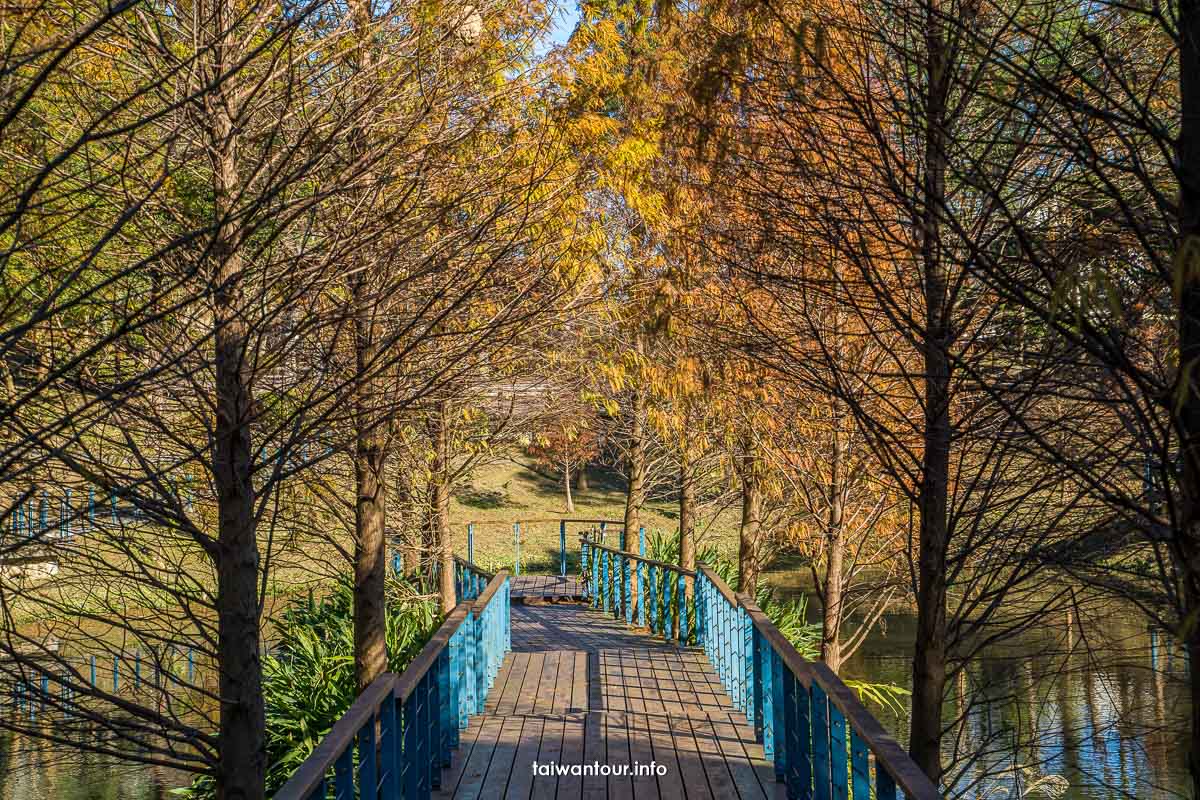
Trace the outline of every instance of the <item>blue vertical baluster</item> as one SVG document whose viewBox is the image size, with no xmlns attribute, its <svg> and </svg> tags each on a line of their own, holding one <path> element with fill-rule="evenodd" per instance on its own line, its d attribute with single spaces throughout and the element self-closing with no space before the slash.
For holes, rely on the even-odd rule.
<svg viewBox="0 0 1200 800">
<path fill-rule="evenodd" d="M 398 743 L 399 729 L 396 705 L 394 696 L 390 693 L 385 697 L 380 710 L 380 763 L 379 776 L 383 800 L 397 800 L 400 796 L 400 772 L 401 761 L 398 755 Z M 317 796 L 323 798 L 323 794 Z"/>
<path fill-rule="evenodd" d="M 514 524 L 514 575 L 520 576 L 520 550 L 521 528 L 519 521 Z"/>
<path fill-rule="evenodd" d="M 775 744 L 775 773 L 778 781 L 791 780 L 792 770 L 801 768 L 796 760 L 803 759 L 807 771 L 808 743 L 807 695 L 802 685 L 798 684 L 773 646 L 768 646 L 768 661 L 771 686 L 771 707 Z M 803 745 L 788 740 L 788 736 L 803 736 Z M 803 720 L 798 722 L 796 717 L 800 714 L 797 699 L 803 703 Z M 804 771 L 805 786 L 809 785 L 809 773 Z M 787 694 L 790 686 L 792 691 L 790 702 Z"/>
<path fill-rule="evenodd" d="M 39 537 L 45 538 L 49 530 L 48 521 L 49 501 L 47 491 L 43 489 L 39 504 Z"/>
<path fill-rule="evenodd" d="M 113 692 L 116 693 L 119 689 L 119 656 L 114 653 L 113 660 L 112 678 Z"/>
<path fill-rule="evenodd" d="M 748 614 L 750 645 L 748 649 L 748 655 L 750 667 L 750 678 L 751 692 L 747 699 L 747 708 L 746 713 L 748 721 L 754 730 L 756 741 L 762 742 L 763 738 L 764 718 L 764 694 L 765 686 L 770 682 L 764 680 L 764 676 L 762 650 L 769 646 L 764 643 Z M 766 673 L 769 675 L 769 665 Z"/>
<path fill-rule="evenodd" d="M 609 566 L 611 559 L 611 555 L 606 549 L 601 552 L 602 567 L 601 570 L 601 590 L 603 594 L 603 610 L 607 613 L 611 611 L 611 592 L 608 584 Z"/>
<path fill-rule="evenodd" d="M 777 718 L 777 729 L 782 726 L 784 733 L 785 754 L 782 765 L 777 758 L 776 774 L 785 773 L 790 796 L 811 798 L 812 777 L 811 746 L 811 704 L 808 690 L 789 669 L 782 666 L 774 672 L 783 688 L 783 719 Z M 775 653 L 774 660 L 778 664 L 782 660 Z"/>
<path fill-rule="evenodd" d="M 812 772 L 814 787 L 814 796 L 816 800 L 832 800 L 832 779 L 830 767 L 830 729 L 829 706 L 825 693 L 814 680 L 811 686 L 811 721 L 813 761 Z"/>
<path fill-rule="evenodd" d="M 672 614 L 674 605 L 674 572 L 664 567 L 663 571 L 663 603 L 662 634 L 665 639 L 670 640 L 673 635 L 673 627 L 674 619 Z"/>
<path fill-rule="evenodd" d="M 881 764 L 876 759 L 876 790 L 875 792 L 876 800 L 896 800 L 897 796 L 896 786 L 893 778 Z"/>
<path fill-rule="evenodd" d="M 403 733 L 403 754 L 401 762 L 404 766 L 404 795 L 405 799 L 418 797 L 418 775 L 422 768 L 418 760 L 418 747 L 417 743 L 418 735 L 417 691 L 415 689 L 404 702 L 402 727 Z"/>
<path fill-rule="evenodd" d="M 96 658 L 93 654 L 89 659 L 90 675 L 90 685 L 95 687 L 97 682 L 97 677 Z"/>
<path fill-rule="evenodd" d="M 469 523 L 467 527 L 467 561 L 474 565 L 474 523 Z"/>
<path fill-rule="evenodd" d="M 590 592 L 591 606 L 594 608 L 599 608 L 601 587 L 600 568 L 600 563 L 603 558 L 604 551 L 598 549 L 592 554 L 591 573 L 591 585 Z"/>
<path fill-rule="evenodd" d="M 678 643 L 685 646 L 688 642 L 689 637 L 688 626 L 688 614 L 686 588 L 686 577 L 681 571 L 677 577 L 677 585 L 676 589 L 678 626 Z"/>
<path fill-rule="evenodd" d="M 605 544 L 606 522 L 602 521 L 599 526 L 600 536 L 600 543 Z"/>
<path fill-rule="evenodd" d="M 831 702 L 828 706 L 829 716 L 829 737 L 831 789 L 832 800 L 849 800 L 848 793 L 847 737 L 846 732 L 847 725 L 844 714 Z"/>
<path fill-rule="evenodd" d="M 94 529 L 95 523 L 95 494 L 94 487 L 89 487 L 88 492 L 88 519 L 89 529 Z"/>
<path fill-rule="evenodd" d="M 338 756 L 334 766 L 335 800 L 353 800 L 355 796 L 353 768 L 354 762 L 354 751 L 352 747 L 348 747 Z"/>
<path fill-rule="evenodd" d="M 585 537 L 581 542 L 580 571 L 581 588 L 585 600 L 589 595 L 589 588 L 587 578 L 589 571 L 589 542 Z"/>
<path fill-rule="evenodd" d="M 564 519 L 560 524 L 560 576 L 566 576 L 566 522 Z"/>
<path fill-rule="evenodd" d="M 644 580 L 646 568 L 644 562 L 639 560 L 636 566 L 636 590 L 638 601 L 638 627 L 646 628 L 646 614 L 647 594 Z M 639 527 L 639 556 L 644 559 L 646 554 L 645 527 Z"/>
<path fill-rule="evenodd" d="M 853 785 L 852 796 L 855 800 L 870 800 L 870 780 L 868 750 L 867 744 L 859 735 L 857 730 L 851 729 L 851 769 Z"/>
<path fill-rule="evenodd" d="M 658 581 L 658 566 L 652 563 L 649 567 L 649 617 L 648 626 L 651 633 L 657 632 L 660 628 L 659 624 L 658 609 L 657 587 Z"/>
<path fill-rule="evenodd" d="M 359 785 L 362 797 L 374 799 L 377 795 L 380 775 L 375 733 L 375 718 L 373 713 L 358 732 L 357 739 Z M 347 746 L 347 752 L 352 749 Z"/>
<path fill-rule="evenodd" d="M 631 558 L 623 553 L 621 557 L 622 565 L 623 597 L 624 611 L 625 621 L 627 625 L 632 625 L 633 619 L 633 610 L 634 598 L 631 592 Z"/>
</svg>

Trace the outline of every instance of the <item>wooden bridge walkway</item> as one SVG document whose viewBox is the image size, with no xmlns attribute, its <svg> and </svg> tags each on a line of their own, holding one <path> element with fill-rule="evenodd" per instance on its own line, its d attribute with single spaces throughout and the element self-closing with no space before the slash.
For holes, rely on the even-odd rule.
<svg viewBox="0 0 1200 800">
<path fill-rule="evenodd" d="M 573 603 L 512 606 L 512 646 L 487 697 L 484 714 L 473 716 L 434 797 L 461 800 L 481 798 L 744 798 L 784 797 L 784 791 L 744 715 L 736 710 L 702 649 L 681 647 L 627 627 L 610 615 Z M 636 766 L 662 765 L 657 774 L 619 776 L 534 774 L 534 765 L 606 765 L 633 772 Z M 513 578 L 513 597 L 526 594 L 524 585 L 537 579 Z"/>
<path fill-rule="evenodd" d="M 604 534 L 581 537 L 578 577 L 567 574 L 566 525 L 560 526 L 560 576 L 516 576 L 485 572 L 468 559 L 455 558 L 455 607 L 402 674 L 382 674 L 361 694 L 275 796 L 276 800 L 439 800 L 521 798 L 649 798 L 785 798 L 796 800 L 936 800 L 942 795 L 841 680 L 823 664 L 806 661 L 748 595 L 737 594 L 706 564 L 690 569 L 645 557 L 641 532 L 637 554 L 604 542 Z"/>
</svg>

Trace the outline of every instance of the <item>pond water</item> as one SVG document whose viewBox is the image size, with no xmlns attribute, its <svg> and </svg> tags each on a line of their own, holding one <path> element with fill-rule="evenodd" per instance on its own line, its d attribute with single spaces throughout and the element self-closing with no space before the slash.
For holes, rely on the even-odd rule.
<svg viewBox="0 0 1200 800">
<path fill-rule="evenodd" d="M 955 723 L 945 740 L 944 757 L 958 797 L 989 799 L 1066 797 L 1070 800 L 1166 799 L 1190 796 L 1186 759 L 1188 713 L 1187 666 L 1182 653 L 1165 634 L 1148 629 L 1144 617 L 1125 603 L 1109 602 L 1051 619 L 1000 644 L 988 647 L 966 667 L 952 686 L 943 718 Z M 888 615 L 841 671 L 847 677 L 911 688 L 911 655 L 915 632 L 915 614 L 895 613 Z M 907 713 L 871 708 L 902 744 L 906 743 Z M 797 586 L 797 579 L 771 575 L 771 582 L 780 588 Z M 810 615 L 818 605 L 810 601 Z"/>
<path fill-rule="evenodd" d="M 186 775 L 160 767 L 128 764 L 111 757 L 91 754 L 65 753 L 55 747 L 18 738 L 7 732 L 0 732 L 0 800 L 163 800 L 170 797 L 170 789 L 187 784 Z"/>
</svg>

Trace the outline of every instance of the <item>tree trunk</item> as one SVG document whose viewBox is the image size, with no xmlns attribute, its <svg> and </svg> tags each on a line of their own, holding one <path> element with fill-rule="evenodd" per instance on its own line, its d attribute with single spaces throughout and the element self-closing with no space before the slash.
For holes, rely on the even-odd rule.
<svg viewBox="0 0 1200 800">
<path fill-rule="evenodd" d="M 1178 8 L 1181 127 L 1177 143 L 1177 160 L 1180 185 L 1179 218 L 1180 237 L 1175 268 L 1180 287 L 1179 302 L 1180 373 L 1188 379 L 1179 398 L 1172 401 L 1172 408 L 1176 409 L 1182 458 L 1179 549 L 1176 559 L 1184 576 L 1182 637 L 1186 643 L 1190 663 L 1191 731 L 1188 760 L 1193 789 L 1192 796 L 1200 799 L 1200 624 L 1196 621 L 1200 612 L 1200 367 L 1200 198 L 1200 7 L 1196 0 L 1182 0 Z"/>
<path fill-rule="evenodd" d="M 689 449 L 685 445 L 681 450 L 679 509 L 680 531 L 679 535 L 680 565 L 683 569 L 695 571 L 696 564 L 695 521 L 695 477 Z M 685 579 L 685 597 L 688 604 L 692 603 L 694 596 L 694 579 L 689 577 Z"/>
<path fill-rule="evenodd" d="M 570 465 L 569 461 L 564 461 L 564 467 L 563 476 L 566 504 L 566 513 L 574 513 L 574 504 L 572 496 L 571 481 Z"/>
<path fill-rule="evenodd" d="M 843 611 L 844 582 L 842 573 L 845 545 L 843 525 L 844 507 L 844 490 L 842 478 L 843 446 L 840 430 L 840 417 L 836 412 L 836 403 L 833 424 L 833 450 L 831 456 L 831 474 L 826 540 L 826 573 L 824 582 L 821 657 L 827 666 L 835 672 L 839 672 L 842 661 L 840 633 Z"/>
<path fill-rule="evenodd" d="M 639 387 L 634 389 L 630 433 L 629 453 L 627 459 L 628 484 L 622 541 L 627 543 L 630 537 L 636 536 L 640 525 L 640 512 L 645 502 L 645 488 L 646 448 L 644 426 L 646 399 L 644 392 Z"/>
<path fill-rule="evenodd" d="M 935 8 L 927 20 L 926 42 L 928 57 L 925 145 L 920 246 L 923 266 L 926 319 L 924 335 L 924 423 L 922 477 L 918 498 L 920 521 L 917 576 L 917 632 L 914 646 L 912 712 L 910 723 L 910 756 L 935 784 L 939 782 L 942 772 L 940 749 L 947 655 L 946 604 L 946 564 L 949 540 L 948 519 L 949 457 L 951 430 L 949 411 L 950 366 L 946 350 L 949 340 L 947 277 L 941 249 L 939 220 L 945 192 L 945 110 L 948 74 L 943 36 Z"/>
<path fill-rule="evenodd" d="M 432 522 L 439 563 L 439 589 L 443 613 L 451 613 L 457 602 L 454 579 L 453 543 L 449 521 L 449 464 L 448 403 L 441 399 L 433 416 L 433 433 L 432 438 L 435 456 L 430 478 Z"/>
<path fill-rule="evenodd" d="M 377 339 L 375 280 L 368 264 L 363 263 L 355 272 L 351 289 L 355 312 L 354 323 L 357 384 L 354 393 L 356 440 L 354 463 L 356 483 L 356 511 L 353 602 L 355 675 L 359 692 L 363 691 L 387 669 L 386 633 L 386 484 L 384 472 L 388 441 L 380 406 L 386 390 L 377 374 L 380 351 Z M 372 18 L 371 3 L 366 0 L 357 0 L 352 8 L 361 49 L 360 62 L 364 68 L 371 64 L 370 34 Z M 352 140 L 353 151 L 360 153 L 366 150 L 366 132 L 357 128 Z"/>
<path fill-rule="evenodd" d="M 743 440 L 742 469 L 742 513 L 739 534 L 739 580 L 738 591 L 744 592 L 752 596 L 756 593 L 759 575 L 759 555 L 762 511 L 761 474 L 757 445 L 752 436 L 747 435 Z"/>
<path fill-rule="evenodd" d="M 255 360 L 249 351 L 250 331 L 244 315 L 242 289 L 243 263 L 232 213 L 240 193 L 237 159 L 238 138 L 223 88 L 206 95 L 205 112 L 208 122 L 214 174 L 214 217 L 219 223 L 210 250 L 213 267 L 216 418 L 214 426 L 213 472 L 217 498 L 218 530 L 216 545 L 219 691 L 219 758 L 215 778 L 217 800 L 256 800 L 265 794 L 265 721 L 260 650 L 259 553 L 257 548 L 252 471 L 251 421 L 253 400 L 250 366 Z M 214 63 L 211 67 L 216 75 L 228 75 L 229 46 L 221 37 L 234 17 L 228 2 L 219 2 L 207 24 L 212 25 Z"/>
<path fill-rule="evenodd" d="M 356 439 L 355 468 L 357 496 L 354 565 L 354 648 L 356 683 L 360 692 L 387 670 L 386 631 L 386 485 L 384 479 L 386 452 L 385 434 L 379 429 L 370 406 L 379 399 L 374 396 L 375 380 L 366 380 L 356 390 L 356 423 L 358 430 Z M 374 359 L 374 347 L 359 319 L 359 373 L 365 368 L 369 370 Z"/>
</svg>

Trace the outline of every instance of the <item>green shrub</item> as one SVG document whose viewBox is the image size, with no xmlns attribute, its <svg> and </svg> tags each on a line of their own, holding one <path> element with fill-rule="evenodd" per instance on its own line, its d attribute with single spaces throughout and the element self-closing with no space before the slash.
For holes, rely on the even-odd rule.
<svg viewBox="0 0 1200 800">
<path fill-rule="evenodd" d="M 268 757 L 267 788 L 268 796 L 278 790 L 310 754 L 355 699 L 352 596 L 351 586 L 343 584 L 322 601 L 294 600 L 273 623 L 274 637 L 280 643 L 263 661 Z M 389 585 L 386 639 L 390 672 L 401 672 L 420 651 L 443 619 L 436 601 L 416 598 L 410 586 L 395 581 Z M 178 793 L 186 797 L 201 800 L 214 796 L 213 780 L 206 775 Z"/>
</svg>

